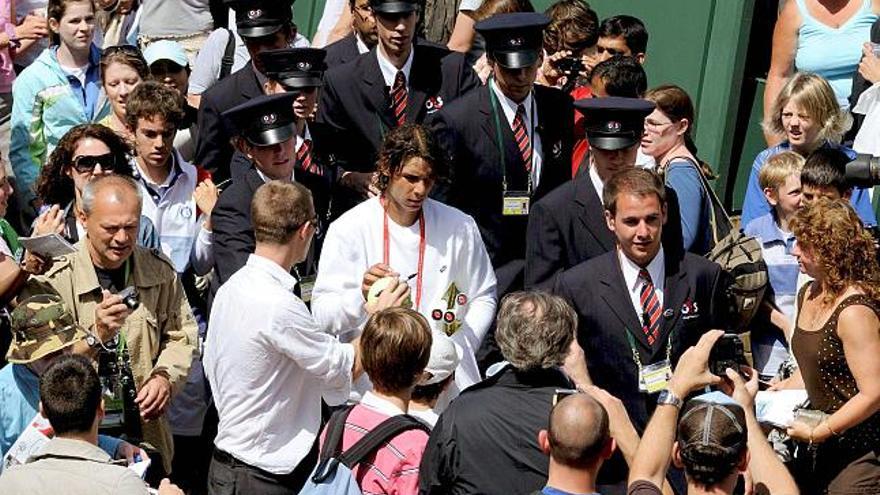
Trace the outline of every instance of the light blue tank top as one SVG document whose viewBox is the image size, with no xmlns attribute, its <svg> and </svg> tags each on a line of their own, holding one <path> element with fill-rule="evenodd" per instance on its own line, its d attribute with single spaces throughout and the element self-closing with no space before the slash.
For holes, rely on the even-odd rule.
<svg viewBox="0 0 880 495">
<path fill-rule="evenodd" d="M 848 110 L 853 78 L 861 58 L 863 44 L 870 40 L 870 30 L 872 25 L 879 17 L 872 12 L 872 0 L 864 0 L 861 9 L 852 17 L 838 28 L 832 28 L 811 17 L 804 0 L 795 0 L 803 20 L 798 32 L 798 43 L 795 64 L 798 71 L 815 73 L 828 80 L 835 93 L 836 98 L 841 108 Z"/>
</svg>

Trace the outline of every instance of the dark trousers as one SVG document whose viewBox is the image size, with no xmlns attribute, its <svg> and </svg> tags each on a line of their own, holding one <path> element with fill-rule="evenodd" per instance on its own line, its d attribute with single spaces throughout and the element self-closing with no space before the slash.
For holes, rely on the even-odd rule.
<svg viewBox="0 0 880 495">
<path fill-rule="evenodd" d="M 251 494 L 270 495 L 298 495 L 317 463 L 318 455 L 318 443 L 315 442 L 310 452 L 290 474 L 282 475 L 277 475 L 241 462 L 225 452 L 215 449 L 210 467 L 208 479 L 208 494 L 213 495 L 247 495 Z"/>
</svg>

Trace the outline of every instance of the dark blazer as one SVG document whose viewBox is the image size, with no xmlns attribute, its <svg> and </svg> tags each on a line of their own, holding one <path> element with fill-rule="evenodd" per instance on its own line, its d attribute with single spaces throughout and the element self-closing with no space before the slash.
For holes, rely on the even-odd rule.
<svg viewBox="0 0 880 495">
<path fill-rule="evenodd" d="M 527 217 L 506 217 L 502 215 L 502 182 L 501 157 L 489 93 L 492 88 L 485 86 L 462 97 L 432 116 L 429 121 L 452 156 L 451 180 L 444 192 L 438 192 L 437 197 L 473 216 L 479 227 L 485 244 L 496 271 L 499 296 L 523 288 L 522 274 L 525 256 Z M 538 186 L 532 195 L 532 205 L 545 195 L 570 179 L 573 127 L 573 110 L 571 97 L 558 90 L 536 85 L 534 95 L 538 118 L 536 132 L 540 135 L 543 154 L 541 176 Z M 500 117 L 508 190 L 526 190 L 528 177 L 522 163 L 513 133 L 502 113 Z"/>
<path fill-rule="evenodd" d="M 352 61 L 360 55 L 357 45 L 357 40 L 353 32 L 347 36 L 325 47 L 326 53 L 325 62 L 328 68 L 332 68 Z"/>
<path fill-rule="evenodd" d="M 198 115 L 198 131 L 196 153 L 193 162 L 212 172 L 215 183 L 230 178 L 230 163 L 234 151 L 230 143 L 230 137 L 221 119 L 221 113 L 238 105 L 264 94 L 250 61 L 244 67 L 220 81 L 203 94 Z"/>
<path fill-rule="evenodd" d="M 625 405 L 633 423 L 639 431 L 643 431 L 656 404 L 656 396 L 638 392 L 638 370 L 625 334 L 628 328 L 634 338 L 642 364 L 647 365 L 665 359 L 667 338 L 672 337 L 671 359 L 674 366 L 685 350 L 696 343 L 705 331 L 716 328 L 724 328 L 727 322 L 727 278 L 718 264 L 690 253 L 679 256 L 666 252 L 664 300 L 660 337 L 651 347 L 642 329 L 641 317 L 633 307 L 621 270 L 617 252 L 613 250 L 582 263 L 562 273 L 557 277 L 554 292 L 568 300 L 579 316 L 577 338 L 584 351 L 590 375 L 594 383 L 619 398 Z"/>
<path fill-rule="evenodd" d="M 338 146 L 337 153 L 349 171 L 371 172 L 375 170 L 375 162 L 385 134 L 396 125 L 390 107 L 389 89 L 385 84 L 377 58 L 377 47 L 362 55 L 353 61 L 334 68 L 325 73 L 325 82 L 319 107 L 318 122 L 326 124 L 337 133 L 336 142 L 345 146 Z M 478 86 L 480 82 L 473 70 L 466 62 L 462 54 L 450 51 L 444 47 L 419 40 L 414 46 L 414 54 L 408 83 L 409 89 L 406 122 L 421 123 L 429 113 L 447 104 L 469 90 Z M 364 199 L 351 193 L 351 206 Z"/>
<path fill-rule="evenodd" d="M 616 244 L 615 236 L 607 227 L 603 205 L 592 183 L 588 170 L 582 168 L 575 178 L 554 190 L 533 206 L 529 216 L 526 247 L 525 288 L 553 288 L 557 274 L 587 260 L 613 250 Z M 679 253 L 683 250 L 683 240 L 677 196 L 671 188 L 666 187 L 667 201 L 667 221 L 663 228 L 662 241 L 666 252 Z"/>
</svg>

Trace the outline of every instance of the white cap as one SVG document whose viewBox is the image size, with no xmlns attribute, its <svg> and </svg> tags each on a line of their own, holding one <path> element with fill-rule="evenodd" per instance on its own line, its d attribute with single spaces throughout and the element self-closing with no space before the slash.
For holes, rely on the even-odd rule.
<svg viewBox="0 0 880 495">
<path fill-rule="evenodd" d="M 176 41 L 166 40 L 158 40 L 147 46 L 143 53 L 145 59 L 149 66 L 159 60 L 168 60 L 182 67 L 188 66 L 189 62 L 185 51 L 182 45 Z"/>
<path fill-rule="evenodd" d="M 431 375 L 418 384 L 423 386 L 436 384 L 448 378 L 454 372 L 458 365 L 460 360 L 459 352 L 455 343 L 444 333 L 437 331 L 432 331 L 432 344 L 429 361 L 424 371 Z"/>
</svg>

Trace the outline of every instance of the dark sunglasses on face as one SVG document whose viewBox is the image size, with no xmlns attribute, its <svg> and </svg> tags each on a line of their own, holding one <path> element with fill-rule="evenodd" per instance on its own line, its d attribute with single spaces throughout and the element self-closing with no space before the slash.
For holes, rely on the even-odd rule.
<svg viewBox="0 0 880 495">
<path fill-rule="evenodd" d="M 93 172 L 96 166 L 100 165 L 103 170 L 116 170 L 118 164 L 115 155 L 110 153 L 102 155 L 85 155 L 74 158 L 73 163 L 73 168 L 80 173 L 86 173 Z"/>
</svg>

